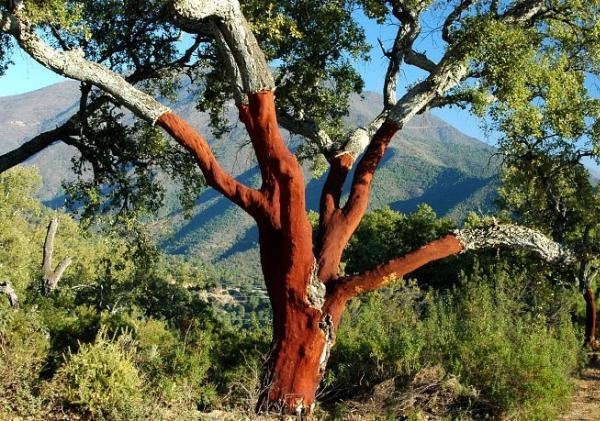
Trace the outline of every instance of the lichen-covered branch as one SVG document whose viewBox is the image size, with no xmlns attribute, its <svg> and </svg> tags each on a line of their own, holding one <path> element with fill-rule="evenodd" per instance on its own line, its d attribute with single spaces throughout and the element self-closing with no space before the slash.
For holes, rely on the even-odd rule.
<svg viewBox="0 0 600 421">
<path fill-rule="evenodd" d="M 134 87 L 122 77 L 100 64 L 85 59 L 81 50 L 77 49 L 66 51 L 55 50 L 43 41 L 36 33 L 34 29 L 25 21 L 20 20 L 17 16 L 2 12 L 0 16 L 0 31 L 11 34 L 23 50 L 45 67 L 69 78 L 89 83 L 96 86 L 115 97 L 118 102 L 130 110 L 140 118 L 153 123 L 162 115 L 169 111 L 169 108 L 157 101 L 152 97 Z"/>
<path fill-rule="evenodd" d="M 205 25 L 208 19 L 222 35 L 222 41 L 227 45 L 227 50 L 221 52 L 232 56 L 241 77 L 244 93 L 255 93 L 265 90 L 272 90 L 276 87 L 273 78 L 263 53 L 252 31 L 241 10 L 239 2 L 235 0 L 174 0 L 172 4 L 175 15 L 176 24 L 186 30 L 194 31 L 200 26 Z"/>
<path fill-rule="evenodd" d="M 523 226 L 510 224 L 497 224 L 490 227 L 475 229 L 465 229 L 453 231 L 455 235 L 465 251 L 474 250 L 479 250 L 485 248 L 495 248 L 502 247 L 526 250 L 535 254 L 543 260 L 549 263 L 557 265 L 569 265 L 576 261 L 575 256 L 571 250 L 548 237 L 538 231 Z"/>
<path fill-rule="evenodd" d="M 431 262 L 466 251 L 472 251 L 490 248 L 505 248 L 526 250 L 536 255 L 543 260 L 554 265 L 570 265 L 576 261 L 574 255 L 570 249 L 554 241 L 538 231 L 523 226 L 508 224 L 498 224 L 486 228 L 457 230 L 401 257 L 393 259 L 361 274 L 347 276 L 339 279 L 328 287 L 333 290 L 338 289 L 348 298 L 378 289 L 386 285 L 392 280 L 406 275 L 418 269 Z"/>
</svg>

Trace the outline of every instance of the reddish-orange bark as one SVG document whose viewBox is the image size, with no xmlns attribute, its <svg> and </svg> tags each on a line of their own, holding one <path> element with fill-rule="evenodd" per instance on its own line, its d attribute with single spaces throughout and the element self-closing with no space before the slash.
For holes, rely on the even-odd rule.
<svg viewBox="0 0 600 421">
<path fill-rule="evenodd" d="M 225 171 L 219 164 L 211 150 L 205 138 L 198 133 L 195 129 L 177 115 L 173 113 L 165 113 L 157 120 L 156 124 L 165 129 L 174 139 L 188 150 L 195 158 L 208 184 L 217 190 L 251 214 L 255 214 L 262 208 L 264 208 L 264 198 L 261 193 L 242 184 Z"/>
<path fill-rule="evenodd" d="M 166 113 L 156 122 L 193 154 L 208 183 L 253 216 L 258 226 L 261 264 L 273 312 L 273 342 L 265 379 L 265 387 L 258 404 L 258 409 L 306 414 L 310 412 L 346 302 L 355 295 L 383 286 L 392 275 L 402 276 L 431 261 L 439 259 L 463 250 L 454 236 L 448 236 L 403 257 L 389 262 L 364 274 L 339 279 L 339 266 L 343 250 L 366 210 L 373 174 L 398 126 L 387 121 L 375 135 L 357 168 L 348 202 L 344 208 L 339 207 L 344 182 L 353 163 L 350 154 L 344 154 L 334 158 L 321 200 L 320 232 L 314 253 L 312 233 L 305 207 L 305 189 L 302 168 L 283 140 L 276 118 L 274 93 L 269 91 L 248 94 L 248 103 L 238 105 L 241 120 L 246 125 L 261 170 L 262 184 L 260 190 L 251 189 L 233 178 L 220 167 L 205 139 L 175 114 Z"/>
<path fill-rule="evenodd" d="M 354 160 L 350 154 L 345 153 L 337 156 L 330 160 L 330 169 L 322 191 L 320 202 L 320 224 L 325 225 L 329 223 L 329 220 L 334 211 L 340 208 L 340 200 L 344 184 L 348 174 L 354 162 Z"/>
<path fill-rule="evenodd" d="M 345 277 L 340 279 L 334 286 L 343 290 L 347 296 L 351 297 L 378 289 L 384 286 L 390 281 L 395 278 L 404 276 L 429 263 L 461 252 L 464 248 L 455 235 L 449 234 L 441 238 L 433 241 L 401 257 L 392 260 L 362 274 Z"/>
<path fill-rule="evenodd" d="M 274 95 L 269 90 L 248 95 L 248 104 L 238 104 L 241 119 L 246 126 L 258 160 L 263 180 L 261 191 L 268 200 L 269 215 L 257 219 L 262 268 L 273 311 L 273 346 L 267 366 L 266 386 L 258 404 L 258 410 L 281 409 L 287 412 L 308 412 L 313 404 L 320 379 L 319 365 L 326 338 L 320 326 L 322 312 L 309 301 L 308 292 L 314 265 L 312 229 L 307 217 L 305 203 L 305 189 L 302 169 L 297 160 L 284 143 L 276 118 Z"/>
<path fill-rule="evenodd" d="M 383 157 L 392 138 L 398 131 L 401 127 L 395 122 L 390 120 L 386 120 L 375 134 L 358 165 L 355 173 L 348 201 L 344 208 L 344 212 L 349 220 L 350 224 L 357 226 L 361 219 L 367 209 L 372 180 L 375 172 Z"/>
<path fill-rule="evenodd" d="M 585 338 L 585 344 L 588 345 L 595 346 L 596 342 L 596 325 L 597 311 L 594 292 L 591 288 L 587 288 L 584 292 L 584 297 L 586 304 L 586 315 Z"/>
<path fill-rule="evenodd" d="M 316 249 L 317 260 L 319 265 L 319 278 L 326 283 L 338 278 L 339 266 L 344 249 L 360 222 L 367 208 L 373 175 L 383 156 L 391 140 L 399 129 L 398 125 L 391 121 L 386 121 L 375 134 L 358 165 L 353 180 L 349 198 L 345 206 L 341 210 L 339 202 L 344 182 L 352 164 L 351 154 L 340 155 L 332 160 L 331 167 L 321 198 L 321 210 L 318 243 Z"/>
</svg>

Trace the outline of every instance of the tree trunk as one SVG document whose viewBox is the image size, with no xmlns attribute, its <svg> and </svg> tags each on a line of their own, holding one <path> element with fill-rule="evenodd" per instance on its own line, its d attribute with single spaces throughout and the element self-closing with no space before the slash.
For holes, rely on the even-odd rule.
<svg viewBox="0 0 600 421">
<path fill-rule="evenodd" d="M 276 314 L 274 306 L 273 346 L 266 365 L 264 381 L 256 408 L 257 412 L 291 413 L 301 417 L 309 416 L 312 412 L 316 399 L 316 392 L 323 377 L 343 311 L 348 299 L 347 291 L 341 290 L 321 295 L 309 292 L 306 300 L 280 300 L 278 308 L 284 307 L 281 315 Z M 317 266 L 313 270 L 313 283 L 316 279 Z"/>
<path fill-rule="evenodd" d="M 322 320 L 322 315 L 320 311 L 309 306 L 295 305 L 289 303 L 286 307 L 285 320 L 274 321 L 274 330 L 273 347 L 266 365 L 266 371 L 263 387 L 257 406 L 257 412 L 270 411 L 293 413 L 300 416 L 309 414 L 312 410 L 315 400 L 316 392 L 320 382 L 328 353 L 328 348 L 327 344 L 330 339 L 327 320 Z"/>
<path fill-rule="evenodd" d="M 596 340 L 595 336 L 596 332 L 596 316 L 597 310 L 595 300 L 595 296 L 594 292 L 591 288 L 587 288 L 584 292 L 584 297 L 586 304 L 586 312 L 585 335 L 585 345 L 588 345 L 594 347 L 596 346 Z"/>
</svg>

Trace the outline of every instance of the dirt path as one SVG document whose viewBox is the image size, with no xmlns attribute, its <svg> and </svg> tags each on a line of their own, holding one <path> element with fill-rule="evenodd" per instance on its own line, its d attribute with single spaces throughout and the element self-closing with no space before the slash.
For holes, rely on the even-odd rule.
<svg viewBox="0 0 600 421">
<path fill-rule="evenodd" d="M 588 368 L 584 370 L 580 378 L 577 382 L 577 391 L 574 397 L 570 411 L 561 419 L 565 421 L 596 421 L 600 420 L 600 361 L 596 355 L 594 362 Z"/>
</svg>

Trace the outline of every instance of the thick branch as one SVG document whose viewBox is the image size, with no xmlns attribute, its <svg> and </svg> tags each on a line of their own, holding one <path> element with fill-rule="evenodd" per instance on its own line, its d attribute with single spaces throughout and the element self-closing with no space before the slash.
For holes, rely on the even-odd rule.
<svg viewBox="0 0 600 421">
<path fill-rule="evenodd" d="M 423 53 L 417 52 L 411 49 L 406 52 L 404 59 L 406 63 L 417 67 L 421 69 L 431 73 L 435 71 L 437 64 L 431 60 Z"/>
<path fill-rule="evenodd" d="M 58 217 L 53 217 L 48 227 L 48 228 L 44 244 L 42 268 L 44 293 L 49 294 L 55 290 L 64 272 L 72 262 L 72 258 L 68 257 L 61 261 L 55 270 L 52 270 L 52 260 L 54 248 L 54 241 L 58 227 Z"/>
<path fill-rule="evenodd" d="M 40 134 L 15 149 L 0 156 L 0 173 L 5 171 L 25 161 L 54 143 L 60 141 L 64 141 L 68 139 L 69 135 L 65 125 L 57 128 Z"/>
<path fill-rule="evenodd" d="M 85 59 L 81 50 L 57 51 L 45 43 L 26 22 L 22 22 L 14 15 L 2 13 L 0 23 L 0 30 L 14 36 L 20 46 L 33 58 L 44 66 L 63 76 L 92 84 L 111 94 L 120 103 L 129 109 L 141 118 L 153 123 L 163 114 L 169 111 L 168 107 L 161 104 L 152 97 L 137 89 L 117 74 L 111 71 L 102 65 Z"/>
<path fill-rule="evenodd" d="M 523 226 L 507 224 L 499 224 L 487 228 L 475 229 L 468 229 L 456 230 L 454 234 L 460 242 L 465 251 L 492 248 L 505 247 L 525 250 L 533 253 L 546 262 L 557 265 L 568 265 L 576 262 L 575 257 L 571 250 L 547 237 L 543 234 L 535 230 Z"/>
<path fill-rule="evenodd" d="M 573 253 L 567 248 L 555 242 L 537 231 L 521 226 L 507 224 L 478 229 L 463 229 L 447 235 L 401 257 L 392 260 L 364 273 L 341 278 L 329 287 L 342 290 L 344 296 L 351 297 L 378 289 L 386 285 L 393 279 L 404 276 L 418 269 L 431 262 L 445 258 L 465 251 L 499 247 L 526 250 L 533 253 L 546 262 L 557 265 L 568 265 L 576 262 Z"/>
<path fill-rule="evenodd" d="M 349 225 L 350 223 L 355 229 L 367 208 L 370 190 L 371 185 L 374 173 L 380 162 L 391 140 L 400 128 L 394 121 L 386 120 L 376 133 L 359 163 L 354 176 L 349 198 L 343 210 L 347 217 Z"/>
<path fill-rule="evenodd" d="M 12 308 L 17 309 L 19 306 L 18 297 L 15 290 L 14 289 L 11 284 L 10 281 L 6 280 L 2 280 L 1 282 L 0 280 L 0 293 L 7 295 L 10 304 Z"/>
<path fill-rule="evenodd" d="M 242 12 L 238 0 L 175 0 L 172 5 L 176 15 L 176 24 L 187 30 L 194 31 L 200 26 L 206 25 L 206 20 L 210 19 L 222 35 L 222 39 L 228 48 L 227 54 L 231 54 L 239 70 L 245 93 L 255 93 L 264 90 L 273 90 L 275 86 L 274 81 L 263 53 Z"/>
<path fill-rule="evenodd" d="M 386 119 L 387 113 L 383 112 L 371 121 L 368 125 L 354 129 L 347 135 L 342 148 L 337 152 L 336 156 L 347 155 L 351 158 L 350 168 L 354 164 L 355 160 L 363 153 L 371 141 Z"/>
<path fill-rule="evenodd" d="M 340 208 L 340 200 L 344 184 L 348 174 L 352 166 L 352 158 L 347 154 L 339 155 L 333 158 L 330 163 L 330 169 L 321 194 L 320 203 L 320 225 L 327 224 L 333 212 Z"/>
<path fill-rule="evenodd" d="M 254 216 L 256 216 L 258 211 L 263 209 L 264 203 L 263 195 L 259 191 L 249 188 L 234 178 L 221 167 L 213 153 L 205 138 L 202 136 L 185 121 L 173 113 L 168 113 L 163 115 L 158 119 L 157 124 L 168 132 L 174 139 L 188 150 L 195 158 L 208 184 L 220 192 L 226 197 Z"/>
<path fill-rule="evenodd" d="M 384 109 L 388 109 L 396 103 L 396 96 L 398 76 L 401 63 L 407 52 L 412 50 L 412 46 L 420 31 L 419 19 L 420 9 L 408 11 L 403 7 L 402 8 L 394 7 L 394 13 L 400 21 L 400 26 L 397 32 L 391 51 L 387 52 L 386 55 L 389 59 L 388 66 L 384 80 L 384 87 L 383 91 L 384 97 Z"/>
</svg>

